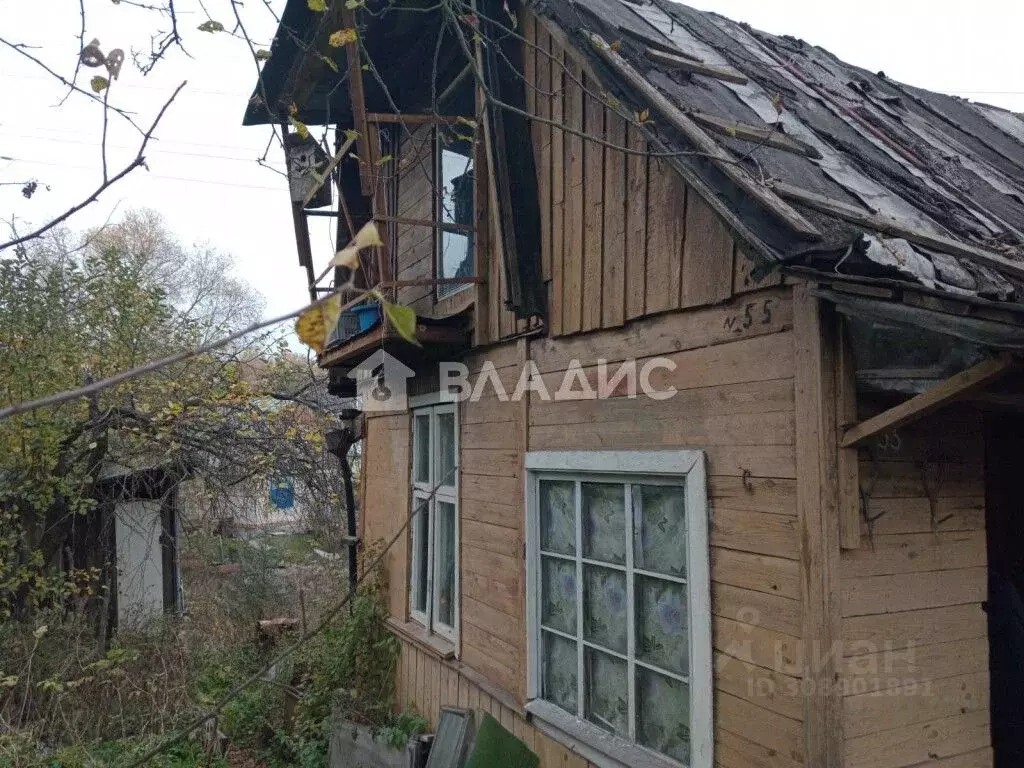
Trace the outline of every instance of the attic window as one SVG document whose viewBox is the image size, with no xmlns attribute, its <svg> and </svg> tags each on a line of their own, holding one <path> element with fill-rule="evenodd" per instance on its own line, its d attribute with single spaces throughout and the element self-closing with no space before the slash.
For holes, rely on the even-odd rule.
<svg viewBox="0 0 1024 768">
<path fill-rule="evenodd" d="M 465 140 L 453 140 L 443 132 L 439 130 L 436 141 L 436 173 L 440 183 L 438 190 L 436 220 L 440 226 L 436 242 L 436 274 L 439 279 L 451 279 L 475 276 L 474 255 L 474 235 L 473 231 L 475 174 L 472 143 Z M 471 283 L 461 284 L 442 284 L 437 286 L 437 298 L 441 299 L 470 287 Z"/>
</svg>

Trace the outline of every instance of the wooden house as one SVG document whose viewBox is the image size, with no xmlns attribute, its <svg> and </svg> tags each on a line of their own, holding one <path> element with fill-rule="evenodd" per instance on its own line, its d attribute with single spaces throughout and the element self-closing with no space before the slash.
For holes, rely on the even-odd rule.
<svg viewBox="0 0 1024 768">
<path fill-rule="evenodd" d="M 1022 523 L 1012 486 L 1022 439 L 1022 380 L 1013 358 L 1024 346 L 1024 118 L 1000 109 L 920 90 L 841 62 L 824 50 L 663 0 L 547 0 L 535 2 L 329 1 L 326 13 L 291 0 L 245 120 L 335 130 L 332 209 L 292 202 L 300 253 L 313 296 L 321 295 L 306 219 L 336 216 L 339 244 L 370 218 L 386 233 L 384 246 L 366 254 L 357 280 L 416 310 L 418 347 L 404 342 L 386 321 L 365 330 L 347 326 L 318 359 L 340 392 L 352 392 L 349 374 L 370 353 L 384 348 L 411 368 L 408 403 L 398 410 L 366 409 L 360 527 L 363 542 L 386 541 L 392 628 L 403 644 L 396 693 L 436 722 L 441 705 L 489 711 L 540 755 L 541 766 L 676 766 L 750 768 L 1020 765 Z M 357 41 L 333 48 L 330 35 L 350 28 Z"/>
</svg>

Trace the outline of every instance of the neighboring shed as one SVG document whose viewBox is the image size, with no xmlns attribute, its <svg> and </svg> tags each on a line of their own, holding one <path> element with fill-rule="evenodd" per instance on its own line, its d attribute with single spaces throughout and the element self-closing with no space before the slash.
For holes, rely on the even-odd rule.
<svg viewBox="0 0 1024 768">
<path fill-rule="evenodd" d="M 1024 378 L 1014 358 L 1024 347 L 1024 118 L 1004 110 L 922 91 L 845 64 L 819 48 L 662 0 L 480 2 L 458 15 L 447 2 L 375 2 L 318 15 L 291 1 L 246 122 L 305 120 L 359 133 L 358 162 L 338 165 L 338 210 L 295 208 L 300 258 L 317 287 L 302 226 L 305 215 L 337 215 L 341 241 L 357 208 L 387 231 L 386 245 L 364 261 L 365 281 L 416 309 L 419 348 L 400 342 L 387 322 L 338 334 L 319 360 L 339 390 L 364 357 L 385 348 L 416 371 L 400 408 L 366 409 L 361 540 L 399 539 L 386 558 L 393 631 L 404 641 L 397 693 L 432 718 L 447 704 L 489 710 L 541 756 L 541 766 L 872 767 L 1018 765 L 1024 734 L 1017 704 L 1024 650 L 1024 531 L 1013 481 L 1024 432 Z M 460 362 L 483 396 L 456 397 L 441 362 Z M 602 382 L 631 360 L 664 398 L 643 397 L 628 378 Z M 331 50 L 326 37 L 341 26 L 358 28 L 360 45 Z M 339 77 L 315 57 L 337 56 Z"/>
</svg>

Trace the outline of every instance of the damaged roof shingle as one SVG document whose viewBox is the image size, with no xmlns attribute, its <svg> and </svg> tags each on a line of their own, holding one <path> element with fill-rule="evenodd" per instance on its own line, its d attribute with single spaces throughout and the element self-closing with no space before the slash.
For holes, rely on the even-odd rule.
<svg viewBox="0 0 1024 768">
<path fill-rule="evenodd" d="M 552 18 L 593 62 L 619 98 L 638 110 L 647 107 L 612 67 L 604 67 L 588 41 L 588 33 L 613 43 L 621 57 L 744 166 L 750 177 L 771 188 L 823 232 L 822 240 L 813 243 L 793 232 L 789 240 L 779 237 L 778 221 L 762 239 L 778 262 L 821 261 L 830 252 L 843 272 L 896 279 L 957 295 L 1024 303 L 1024 123 L 1024 115 L 912 87 L 843 62 L 825 50 L 796 39 L 764 33 L 712 13 L 661 0 L 537 0 L 537 11 Z M 670 149 L 686 150 L 693 145 L 658 121 L 652 129 Z M 731 211 L 759 234 L 748 207 Z M 699 68 L 677 65 L 665 53 L 700 63 Z M 764 142 L 765 130 L 792 140 Z M 718 202 L 735 207 L 735 198 L 720 192 Z M 682 158 L 699 174 L 703 168 L 695 158 Z M 743 130 L 721 130 L 724 122 Z"/>
</svg>

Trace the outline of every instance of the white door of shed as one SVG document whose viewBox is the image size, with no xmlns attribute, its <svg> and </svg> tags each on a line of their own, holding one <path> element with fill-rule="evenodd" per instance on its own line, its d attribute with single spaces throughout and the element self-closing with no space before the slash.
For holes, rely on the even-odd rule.
<svg viewBox="0 0 1024 768">
<path fill-rule="evenodd" d="M 161 526 L 161 505 L 159 501 L 141 500 L 117 503 L 115 508 L 117 567 L 118 626 L 123 629 L 138 629 L 162 614 L 164 601 L 163 586 L 163 560 L 160 540 Z"/>
</svg>

